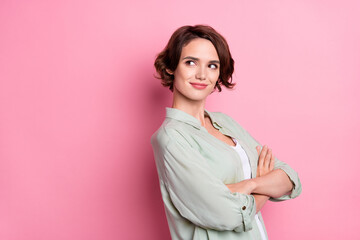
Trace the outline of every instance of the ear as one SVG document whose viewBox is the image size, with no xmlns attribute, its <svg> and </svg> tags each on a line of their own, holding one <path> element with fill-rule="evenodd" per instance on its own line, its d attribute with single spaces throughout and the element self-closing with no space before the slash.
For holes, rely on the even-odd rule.
<svg viewBox="0 0 360 240">
<path fill-rule="evenodd" d="M 169 70 L 171 69 L 166 69 L 166 71 L 169 75 L 173 75 L 174 74 L 173 71 Z"/>
</svg>

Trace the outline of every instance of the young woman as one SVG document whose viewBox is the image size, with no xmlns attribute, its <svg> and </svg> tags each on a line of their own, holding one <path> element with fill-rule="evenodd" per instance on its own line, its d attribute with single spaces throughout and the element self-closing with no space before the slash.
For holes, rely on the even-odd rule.
<svg viewBox="0 0 360 240">
<path fill-rule="evenodd" d="M 301 185 L 297 173 L 287 165 L 276 158 L 269 147 L 261 145 L 233 119 L 224 113 L 206 111 L 205 106 L 207 97 L 215 90 L 221 91 L 221 86 L 233 88 L 232 77 L 234 65 L 226 40 L 211 27 L 203 25 L 182 26 L 174 32 L 165 48 L 156 58 L 155 67 L 163 84 L 173 92 L 172 108 L 166 108 L 166 117 L 162 125 L 153 135 L 151 139 L 158 172 L 162 196 L 172 239 L 202 239 L 236 240 L 247 239 L 268 239 L 265 227 L 260 211 L 268 199 L 278 201 L 296 198 L 301 192 Z M 237 103 L 230 103 L 236 107 Z"/>
</svg>

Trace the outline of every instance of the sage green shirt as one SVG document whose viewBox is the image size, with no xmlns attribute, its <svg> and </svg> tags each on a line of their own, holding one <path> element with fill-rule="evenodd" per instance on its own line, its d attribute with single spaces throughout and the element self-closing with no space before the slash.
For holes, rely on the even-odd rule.
<svg viewBox="0 0 360 240">
<path fill-rule="evenodd" d="M 172 239 L 195 240 L 238 240 L 249 239 L 260 240 L 261 236 L 254 218 L 256 211 L 255 200 L 253 196 L 239 193 L 233 193 L 224 185 L 238 182 L 244 179 L 242 167 L 239 155 L 232 147 L 207 132 L 198 119 L 180 110 L 172 108 L 166 108 L 166 117 L 160 128 L 152 135 L 151 140 L 159 178 L 161 192 Z M 212 122 L 213 126 L 225 135 L 236 138 L 247 154 L 250 162 L 252 176 L 256 176 L 258 155 L 255 146 L 260 145 L 253 137 L 228 115 L 218 112 L 210 112 L 205 110 Z M 297 174 L 290 166 L 276 159 L 275 164 L 275 169 L 282 169 L 289 177 L 294 185 L 290 195 L 285 195 L 279 198 L 271 198 L 272 201 L 280 201 L 295 198 L 301 193 L 301 184 Z M 260 211 L 259 218 L 265 230 L 264 224 Z"/>
</svg>

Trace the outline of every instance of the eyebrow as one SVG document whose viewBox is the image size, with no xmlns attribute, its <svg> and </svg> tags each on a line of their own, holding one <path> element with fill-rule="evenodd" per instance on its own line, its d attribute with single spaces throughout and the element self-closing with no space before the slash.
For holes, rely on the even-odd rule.
<svg viewBox="0 0 360 240">
<path fill-rule="evenodd" d="M 191 56 L 187 56 L 183 58 L 183 60 L 188 59 L 198 61 L 199 59 L 200 58 L 196 58 Z M 221 64 L 220 63 L 220 61 L 216 60 L 212 60 L 208 62 L 213 63 Z"/>
</svg>

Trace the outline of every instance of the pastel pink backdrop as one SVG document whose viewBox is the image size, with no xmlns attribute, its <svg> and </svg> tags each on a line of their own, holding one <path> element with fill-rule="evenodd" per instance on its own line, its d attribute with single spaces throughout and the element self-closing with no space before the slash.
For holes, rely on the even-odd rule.
<svg viewBox="0 0 360 240">
<path fill-rule="evenodd" d="M 154 76 L 153 62 L 157 53 L 162 50 L 173 31 L 180 26 L 188 24 L 209 24 L 225 36 L 229 43 L 236 65 L 234 80 L 237 84 L 236 90 L 212 94 L 207 105 L 208 110 L 225 112 L 237 120 L 259 141 L 272 147 L 278 157 L 297 170 L 303 185 L 303 194 L 295 200 L 279 203 L 266 203 L 263 213 L 270 239 L 358 239 L 359 194 L 360 96 L 360 27 L 360 1 L 185 1 L 86 1 L 82 0 L 50 1 L 15 1 L 3 0 L 0 5 L 0 240 L 54 240 L 67 239 L 86 240 L 145 239 L 154 240 L 170 238 L 159 188 L 157 174 L 149 138 L 163 120 L 166 106 L 171 106 L 171 95 Z"/>
</svg>

